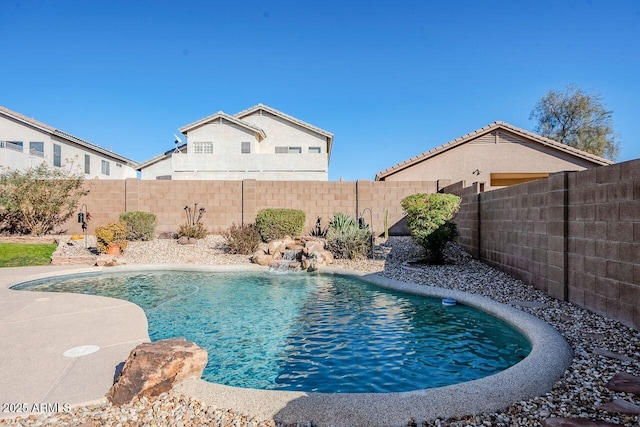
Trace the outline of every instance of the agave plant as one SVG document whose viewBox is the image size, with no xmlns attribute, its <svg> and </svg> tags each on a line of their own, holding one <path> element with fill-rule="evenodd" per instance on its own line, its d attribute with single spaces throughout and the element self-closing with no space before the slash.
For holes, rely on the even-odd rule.
<svg viewBox="0 0 640 427">
<path fill-rule="evenodd" d="M 329 228 L 337 232 L 344 232 L 353 228 L 358 228 L 358 225 L 356 221 L 348 215 L 344 213 L 340 212 L 335 212 L 333 218 L 329 223 Z"/>
</svg>

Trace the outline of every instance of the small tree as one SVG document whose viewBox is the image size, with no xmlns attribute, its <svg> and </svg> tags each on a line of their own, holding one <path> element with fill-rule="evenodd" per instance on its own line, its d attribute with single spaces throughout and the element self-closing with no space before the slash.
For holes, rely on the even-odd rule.
<svg viewBox="0 0 640 427">
<path fill-rule="evenodd" d="M 406 215 L 407 223 L 413 239 L 426 250 L 427 256 L 430 262 L 436 264 L 444 263 L 444 249 L 447 242 L 451 241 L 457 237 L 457 230 L 455 225 L 451 220 L 459 210 L 460 198 L 454 195 L 437 193 L 433 194 L 418 193 L 406 197 L 402 200 L 401 204 Z"/>
<path fill-rule="evenodd" d="M 84 178 L 79 175 L 74 175 L 61 169 L 51 168 L 44 163 L 37 167 L 24 170 L 8 170 L 0 175 L 0 230 L 7 232 L 25 234 L 41 235 L 50 232 L 57 226 L 67 221 L 75 211 L 82 196 L 89 193 L 83 189 Z"/>
<path fill-rule="evenodd" d="M 537 120 L 536 131 L 543 136 L 592 154 L 612 160 L 617 158 L 619 151 L 619 145 L 614 132 L 612 120 L 612 111 L 606 109 L 599 94 L 584 92 L 574 85 L 568 85 L 564 91 L 551 90 L 539 100 L 529 118 Z"/>
</svg>

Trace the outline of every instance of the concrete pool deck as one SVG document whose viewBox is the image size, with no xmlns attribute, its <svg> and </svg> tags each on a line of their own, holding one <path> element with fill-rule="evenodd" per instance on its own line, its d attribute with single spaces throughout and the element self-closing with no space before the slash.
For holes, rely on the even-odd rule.
<svg viewBox="0 0 640 427">
<path fill-rule="evenodd" d="M 247 266 L 162 266 L 129 265 L 105 269 L 81 267 L 30 267 L 2 269 L 0 279 L 0 344 L 4 350 L 0 357 L 0 403 L 24 404 L 31 411 L 33 404 L 74 405 L 101 400 L 113 381 L 116 368 L 137 344 L 148 341 L 146 317 L 140 308 L 129 302 L 89 295 L 16 291 L 8 288 L 15 284 L 52 275 L 125 271 L 162 270 L 178 269 L 208 271 L 254 269 Z M 522 362 L 500 373 L 477 380 L 440 388 L 400 393 L 372 394 L 325 394 L 242 389 L 209 383 L 201 380 L 188 380 L 177 386 L 176 390 L 211 405 L 286 423 L 311 421 L 316 425 L 405 425 L 410 417 L 422 420 L 491 411 L 505 407 L 514 402 L 546 393 L 563 374 L 572 359 L 571 349 L 562 336 L 551 326 L 539 319 L 516 309 L 477 295 L 388 279 L 374 274 L 364 274 L 324 268 L 322 272 L 354 274 L 381 286 L 403 291 L 442 298 L 451 298 L 486 311 L 518 328 L 532 342 L 532 352 Z M 62 355 L 67 349 L 87 345 L 98 345 L 101 350 L 86 356 L 69 358 Z M 15 415 L 1 412 L 0 417 Z"/>
</svg>

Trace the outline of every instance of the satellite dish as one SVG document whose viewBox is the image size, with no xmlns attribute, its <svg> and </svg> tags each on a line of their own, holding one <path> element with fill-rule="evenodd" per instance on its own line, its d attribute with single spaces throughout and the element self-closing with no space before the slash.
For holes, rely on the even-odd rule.
<svg viewBox="0 0 640 427">
<path fill-rule="evenodd" d="M 174 133 L 173 135 L 175 139 L 175 144 L 178 144 L 182 142 L 182 139 Z"/>
</svg>

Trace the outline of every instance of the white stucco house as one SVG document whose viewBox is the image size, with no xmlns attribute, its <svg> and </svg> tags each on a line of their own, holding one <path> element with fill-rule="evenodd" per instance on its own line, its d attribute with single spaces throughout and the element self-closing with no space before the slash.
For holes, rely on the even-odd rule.
<svg viewBox="0 0 640 427">
<path fill-rule="evenodd" d="M 86 179 L 116 179 L 137 178 L 137 163 L 127 158 L 31 118 L 0 106 L 0 172 L 7 169 L 22 170 L 38 166 L 44 162 L 53 167 L 64 168 L 73 173 L 83 174 Z"/>
<path fill-rule="evenodd" d="M 221 111 L 196 121 L 179 129 L 186 138 L 186 143 L 140 164 L 138 168 L 144 180 L 166 179 L 179 180 L 241 180 L 245 179 L 268 180 L 305 180 L 328 181 L 328 168 L 333 139 L 333 134 L 261 103 L 234 115 L 230 115 Z"/>
</svg>

